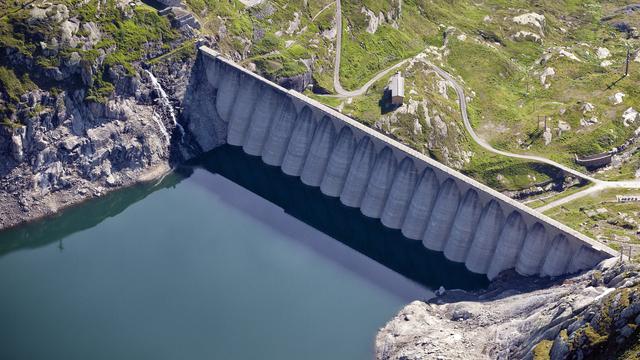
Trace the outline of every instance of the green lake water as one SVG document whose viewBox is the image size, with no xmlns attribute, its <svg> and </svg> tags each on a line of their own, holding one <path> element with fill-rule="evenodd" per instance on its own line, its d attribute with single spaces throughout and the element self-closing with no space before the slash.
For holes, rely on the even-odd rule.
<svg viewBox="0 0 640 360">
<path fill-rule="evenodd" d="M 463 265 L 450 263 L 440 255 L 423 249 L 421 243 L 412 241 L 349 208 L 269 166 L 235 148 L 226 145 L 181 168 L 157 183 L 122 190 L 67 210 L 56 216 L 0 233 L 0 359 L 368 359 L 373 357 L 375 333 L 408 302 L 432 296 L 431 288 L 475 288 L 487 285 L 485 278 L 465 272 Z"/>
</svg>

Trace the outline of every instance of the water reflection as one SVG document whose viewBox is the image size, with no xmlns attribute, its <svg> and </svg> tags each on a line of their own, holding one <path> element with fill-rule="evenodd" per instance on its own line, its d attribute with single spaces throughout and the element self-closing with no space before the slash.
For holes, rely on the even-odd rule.
<svg viewBox="0 0 640 360">
<path fill-rule="evenodd" d="M 347 207 L 341 204 L 339 199 L 326 196 L 317 189 L 304 185 L 298 178 L 286 175 L 278 168 L 264 164 L 260 158 L 247 155 L 239 147 L 223 146 L 195 160 L 193 164 L 219 174 L 279 206 L 287 213 L 306 223 L 385 266 L 429 288 L 437 288 L 442 285 L 446 288 L 475 289 L 487 286 L 488 281 L 484 275 L 473 274 L 467 270 L 463 264 L 450 262 L 440 253 L 431 251 L 423 247 L 422 242 L 406 239 L 399 230 L 386 229 L 379 220 L 364 217 L 358 209 Z M 298 240 L 329 258 L 335 259 L 336 255 L 330 250 L 304 238 Z M 249 214 L 254 213 L 250 204 L 244 204 L 244 210 Z M 227 195 L 219 194 L 222 200 L 233 202 Z M 342 263 L 343 266 L 352 267 L 347 263 Z M 367 276 L 376 276 L 372 274 L 360 274 Z M 207 183 L 200 183 L 206 187 Z"/>
<path fill-rule="evenodd" d="M 157 183 L 141 185 L 114 192 L 98 199 L 94 199 L 49 218 L 14 228 L 0 233 L 0 256 L 25 248 L 33 248 L 60 241 L 59 248 L 63 252 L 64 246 L 61 240 L 76 232 L 91 228 L 108 218 L 115 216 L 155 191 L 174 186 L 184 179 L 191 176 L 194 167 L 202 167 L 213 173 L 217 173 L 280 207 L 287 213 L 391 269 L 429 288 L 436 288 L 442 285 L 447 288 L 475 289 L 486 286 L 488 282 L 485 276 L 471 273 L 465 269 L 464 265 L 446 260 L 442 254 L 425 249 L 420 242 L 407 239 L 398 231 L 386 228 L 378 220 L 365 217 L 356 209 L 342 205 L 338 199 L 325 196 L 317 189 L 305 185 L 296 178 L 283 174 L 278 168 L 266 165 L 258 158 L 247 155 L 238 147 L 223 146 L 192 161 Z M 303 236 L 295 238 L 315 251 L 347 268 L 384 286 L 394 287 L 384 273 L 370 274 L 366 268 L 340 258 L 340 252 L 331 247 L 323 246 Z M 222 192 L 217 189 L 211 189 L 221 199 L 243 209 L 248 214 L 265 221 L 274 221 L 274 217 L 266 218 L 253 207 L 251 202 L 238 202 L 231 193 Z M 286 222 L 276 222 L 270 224 L 287 233 Z M 211 188 L 212 183 L 196 179 L 200 186 Z"/>
<path fill-rule="evenodd" d="M 169 175 L 158 181 L 152 183 L 142 184 L 110 193 L 102 197 L 88 200 L 84 203 L 74 206 L 54 215 L 31 223 L 25 224 L 0 232 L 0 256 L 22 249 L 35 248 L 59 241 L 59 249 L 64 250 L 61 240 L 70 235 L 80 231 L 92 228 L 108 218 L 117 216 L 131 205 L 142 200 L 155 191 L 165 188 L 173 187 L 186 177 L 190 176 L 191 168 L 181 168 L 180 170 Z"/>
</svg>

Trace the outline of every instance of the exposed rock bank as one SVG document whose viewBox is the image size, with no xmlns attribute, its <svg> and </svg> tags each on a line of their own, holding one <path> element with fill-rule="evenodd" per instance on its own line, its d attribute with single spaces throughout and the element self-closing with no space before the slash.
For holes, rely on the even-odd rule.
<svg viewBox="0 0 640 360">
<path fill-rule="evenodd" d="M 54 213 L 61 208 L 95 196 L 103 195 L 107 191 L 157 177 L 171 168 L 172 157 L 179 158 L 180 154 L 175 152 L 179 139 L 173 136 L 177 124 L 172 122 L 167 109 L 157 101 L 159 94 L 153 86 L 149 75 L 139 73 L 121 80 L 127 85 L 104 103 L 85 101 L 85 89 L 63 91 L 57 94 L 47 91 L 35 90 L 23 95 L 17 111 L 16 127 L 0 127 L 0 213 L 0 228 L 12 226 L 22 222 Z"/>
<path fill-rule="evenodd" d="M 511 274 L 504 274 L 485 291 L 470 293 L 462 291 L 450 291 L 427 302 L 415 301 L 407 306 L 379 332 L 376 341 L 376 358 L 381 359 L 515 359 L 537 358 L 566 359 L 600 358 L 623 353 L 638 337 L 637 327 L 640 322 L 640 275 L 636 267 L 610 258 L 604 262 L 596 269 L 574 277 L 555 280 L 524 278 Z"/>
</svg>

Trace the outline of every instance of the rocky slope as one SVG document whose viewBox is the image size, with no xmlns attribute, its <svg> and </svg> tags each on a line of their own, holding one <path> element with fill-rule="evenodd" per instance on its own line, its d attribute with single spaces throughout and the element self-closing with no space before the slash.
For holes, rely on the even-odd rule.
<svg viewBox="0 0 640 360">
<path fill-rule="evenodd" d="M 88 197 L 101 195 L 108 189 L 128 185 L 168 170 L 171 150 L 170 125 L 165 123 L 150 101 L 153 90 L 148 79 L 133 77 L 132 85 L 140 95 L 140 102 L 134 97 L 119 96 L 103 104 L 83 102 L 82 89 L 72 93 L 64 91 L 56 95 L 40 90 L 35 90 L 25 94 L 17 110 L 21 125 L 8 128 L 0 128 L 0 200 L 0 228 L 10 226 L 29 219 L 53 213 L 60 208 Z M 147 105 L 143 98 L 149 99 Z"/>
<path fill-rule="evenodd" d="M 58 209 L 124 186 L 155 178 L 170 170 L 173 165 L 199 151 L 181 125 L 180 103 L 185 96 L 195 53 L 195 45 L 189 39 L 195 35 L 189 28 L 178 31 L 170 28 L 167 21 L 142 5 L 100 0 L 80 3 L 73 1 L 63 4 L 38 3 L 13 9 L 0 25 L 11 27 L 12 35 L 4 27 L 0 33 L 3 46 L 0 64 L 0 114 L 3 118 L 0 130 L 0 229 L 39 217 L 55 213 Z M 87 14 L 89 7 L 102 7 L 102 14 Z M 141 49 L 125 48 L 139 40 L 144 42 Z M 151 60 L 164 53 L 167 59 Z M 115 24 L 120 30 L 111 29 L 109 24 Z M 118 31 L 132 32 L 131 37 Z M 173 39 L 171 43 L 162 43 L 168 38 Z M 142 39 L 131 38 L 143 34 Z"/>
<path fill-rule="evenodd" d="M 459 291 L 447 291 L 443 295 L 426 302 L 416 301 L 407 306 L 379 332 L 376 341 L 376 355 L 378 359 L 584 359 L 624 358 L 633 355 L 635 350 L 629 348 L 636 344 L 638 335 L 637 327 L 640 323 L 640 275 L 638 267 L 611 259 L 601 263 L 598 269 L 570 278 L 556 279 L 524 279 L 513 274 L 504 274 L 486 290 L 475 293 Z"/>
</svg>

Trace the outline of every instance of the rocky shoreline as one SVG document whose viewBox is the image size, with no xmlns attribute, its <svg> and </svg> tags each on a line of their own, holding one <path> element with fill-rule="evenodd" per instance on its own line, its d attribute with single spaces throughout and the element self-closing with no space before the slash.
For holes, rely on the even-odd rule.
<svg viewBox="0 0 640 360">
<path fill-rule="evenodd" d="M 56 91 L 33 90 L 23 95 L 17 108 L 13 126 L 0 126 L 0 220 L 0 230 L 54 214 L 61 209 L 107 193 L 111 191 L 154 179 L 165 174 L 178 164 L 200 152 L 190 134 L 186 134 L 179 121 L 179 109 L 187 88 L 194 59 L 190 58 L 186 60 L 155 64 L 147 70 L 138 65 L 133 76 L 114 71 L 112 80 L 116 85 L 116 92 L 104 102 L 85 101 L 86 89 Z M 165 93 L 162 83 L 172 88 Z M 154 72 L 161 74 L 156 80 Z"/>
<path fill-rule="evenodd" d="M 477 292 L 447 291 L 442 295 L 428 301 L 415 301 L 407 306 L 378 333 L 376 340 L 376 359 L 387 359 L 590 359 L 614 358 L 624 355 L 638 341 L 636 329 L 640 322 L 640 274 L 637 266 L 615 259 L 610 259 L 601 263 L 598 268 L 575 276 L 557 279 L 541 278 L 525 278 L 513 273 L 504 273 L 485 290 Z"/>
<path fill-rule="evenodd" d="M 162 110 L 151 101 L 153 89 L 136 76 L 133 82 L 139 99 L 121 95 L 109 100 L 105 104 L 84 102 L 82 94 L 62 92 L 56 96 L 40 89 L 23 95 L 24 100 L 17 112 L 23 125 L 0 129 L 5 133 L 0 138 L 1 177 L 0 184 L 0 229 L 9 227 L 44 216 L 50 215 L 62 208 L 105 193 L 162 174 L 171 168 L 172 142 L 164 133 L 172 130 L 171 125 L 158 114 Z"/>
</svg>

